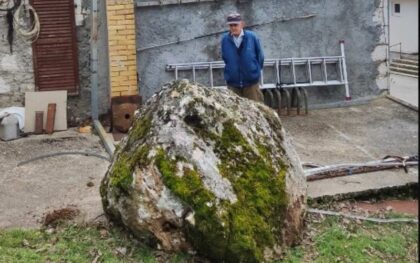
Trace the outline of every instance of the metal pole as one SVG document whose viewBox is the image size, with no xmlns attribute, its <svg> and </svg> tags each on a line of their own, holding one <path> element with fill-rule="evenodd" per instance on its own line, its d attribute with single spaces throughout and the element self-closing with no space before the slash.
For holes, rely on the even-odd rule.
<svg viewBox="0 0 420 263">
<path fill-rule="evenodd" d="M 293 81 L 296 86 L 296 74 L 295 69 L 294 60 L 292 57 L 291 62 L 291 64 L 293 77 Z"/>
<path fill-rule="evenodd" d="M 346 62 L 345 57 L 344 44 L 344 40 L 340 40 L 341 54 L 342 55 L 343 71 L 344 80 L 345 84 L 346 100 L 351 100 L 351 98 L 349 88 L 347 73 Z"/>
<path fill-rule="evenodd" d="M 391 46 L 390 37 L 390 12 L 391 4 L 390 6 L 391 0 L 387 0 L 387 43 L 388 41 L 387 50 L 387 84 L 388 94 L 390 90 L 390 44 Z"/>
<path fill-rule="evenodd" d="M 309 58 L 307 64 L 308 62 L 308 70 L 309 82 L 312 83 L 313 82 L 312 79 L 311 63 L 311 62 Z"/>
<path fill-rule="evenodd" d="M 97 0 L 92 0 L 92 14 L 91 37 L 90 41 L 91 51 L 91 116 L 93 121 L 98 120 L 98 90 L 98 63 L 97 40 L 98 34 L 97 21 L 98 5 Z"/>
<path fill-rule="evenodd" d="M 324 80 L 326 84 L 328 81 L 327 68 L 326 64 L 326 60 L 324 59 L 323 58 L 322 67 L 323 65 L 324 75 Z"/>
<path fill-rule="evenodd" d="M 211 88 L 215 87 L 214 86 L 213 79 L 213 65 L 211 62 L 209 66 L 210 76 Z"/>
</svg>

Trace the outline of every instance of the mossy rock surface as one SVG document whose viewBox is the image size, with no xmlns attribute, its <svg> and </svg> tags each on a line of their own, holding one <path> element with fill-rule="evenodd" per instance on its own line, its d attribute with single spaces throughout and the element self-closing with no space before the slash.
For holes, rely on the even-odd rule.
<svg viewBox="0 0 420 263">
<path fill-rule="evenodd" d="M 302 227 L 306 196 L 306 185 L 299 160 L 275 112 L 261 104 L 240 98 L 228 90 L 211 89 L 183 80 L 168 84 L 148 101 L 137 116 L 132 128 L 115 153 L 112 163 L 101 185 L 101 193 L 104 209 L 110 218 L 124 225 L 138 237 L 152 245 L 167 251 L 186 251 L 199 254 L 215 262 L 261 262 L 280 258 L 285 247 L 298 241 Z"/>
</svg>

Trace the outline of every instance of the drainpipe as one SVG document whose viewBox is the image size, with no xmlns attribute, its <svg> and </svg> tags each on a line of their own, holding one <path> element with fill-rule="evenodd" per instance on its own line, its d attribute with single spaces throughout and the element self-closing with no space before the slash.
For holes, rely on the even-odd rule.
<svg viewBox="0 0 420 263">
<path fill-rule="evenodd" d="M 390 54 L 390 18 L 391 0 L 387 0 L 387 38 L 388 42 L 387 49 L 387 83 L 388 95 L 390 92 L 390 65 L 391 61 Z"/>
<path fill-rule="evenodd" d="M 91 105 L 91 116 L 93 121 L 98 120 L 98 72 L 97 74 L 98 68 L 97 40 L 98 36 L 97 20 L 98 6 L 97 0 L 91 0 L 92 7 L 92 12 L 91 35 L 90 43 L 91 49 Z"/>
<path fill-rule="evenodd" d="M 97 48 L 98 30 L 98 0 L 91 0 L 92 17 L 90 46 L 91 48 L 91 57 L 90 61 L 91 65 L 91 116 L 95 130 L 97 131 L 103 143 L 108 154 L 112 158 L 115 148 L 113 141 L 107 134 L 105 130 L 99 120 L 98 99 L 98 52 Z"/>
</svg>

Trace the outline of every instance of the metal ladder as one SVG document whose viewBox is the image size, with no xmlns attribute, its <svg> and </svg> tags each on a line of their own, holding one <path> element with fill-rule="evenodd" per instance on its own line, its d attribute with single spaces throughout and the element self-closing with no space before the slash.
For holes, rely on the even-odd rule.
<svg viewBox="0 0 420 263">
<path fill-rule="evenodd" d="M 274 59 L 266 59 L 264 63 L 264 68 L 261 75 L 261 89 L 264 95 L 264 104 L 277 110 L 280 116 L 284 109 L 289 116 L 292 108 L 296 108 L 296 113 L 300 116 L 302 107 L 306 115 L 308 112 L 308 97 L 306 89 L 313 87 L 330 86 L 345 86 L 345 100 L 351 100 L 347 74 L 346 62 L 344 50 L 344 41 L 340 41 L 341 55 L 337 56 L 311 57 Z M 214 86 L 214 75 L 213 70 L 220 69 L 224 69 L 225 65 L 223 61 L 214 61 L 212 62 L 198 62 L 170 64 L 166 66 L 166 71 L 174 71 L 174 76 L 176 80 L 179 78 L 179 72 L 184 71 L 191 71 L 192 75 L 192 81 L 196 82 L 197 71 L 201 70 L 205 70 L 209 71 L 210 88 L 224 88 L 227 86 Z M 271 83 L 265 83 L 264 75 L 264 71 L 270 68 L 274 69 L 275 75 L 275 82 Z M 337 75 L 337 79 L 329 79 L 327 65 L 336 65 Z M 306 79 L 302 81 L 297 79 L 297 67 L 305 66 L 305 71 Z M 282 67 L 287 68 L 293 80 L 286 83 L 282 78 Z M 322 80 L 316 80 L 313 75 L 313 66 L 319 66 L 321 69 Z"/>
</svg>

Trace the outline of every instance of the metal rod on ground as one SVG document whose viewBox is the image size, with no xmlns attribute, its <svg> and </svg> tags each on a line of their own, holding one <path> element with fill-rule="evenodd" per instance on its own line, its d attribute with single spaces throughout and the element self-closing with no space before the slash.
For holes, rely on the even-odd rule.
<svg viewBox="0 0 420 263">
<path fill-rule="evenodd" d="M 103 143 L 106 150 L 111 158 L 112 158 L 113 154 L 115 150 L 115 147 L 112 140 L 108 137 L 102 125 L 99 121 L 100 120 L 95 120 L 94 119 L 93 124 L 99 135 Z"/>
<path fill-rule="evenodd" d="M 17 166 L 21 166 L 38 160 L 51 157 L 55 157 L 65 155 L 76 155 L 91 156 L 110 161 L 110 159 L 106 157 L 96 153 L 82 152 L 56 152 L 58 153 L 54 153 L 43 155 L 24 161 L 18 163 Z"/>
<path fill-rule="evenodd" d="M 335 216 L 344 217 L 352 219 L 362 220 L 367 221 L 379 223 L 418 223 L 418 219 L 404 218 L 385 219 L 377 218 L 372 218 L 361 216 L 342 213 L 339 212 L 322 210 L 314 209 L 309 208 L 308 210 L 307 208 L 307 212 L 312 213 L 324 215 Z"/>
<path fill-rule="evenodd" d="M 345 164 L 331 165 L 327 166 L 319 167 L 311 169 L 305 171 L 305 174 L 307 181 L 312 181 L 324 179 L 351 175 L 391 169 L 399 168 L 403 168 L 407 171 L 407 167 L 414 166 L 418 166 L 418 162 L 417 157 L 408 157 L 401 160 L 394 158 L 389 159 L 388 161 L 384 160 L 368 162 L 367 163 Z"/>
</svg>

